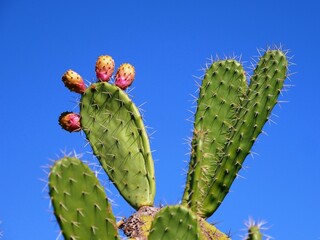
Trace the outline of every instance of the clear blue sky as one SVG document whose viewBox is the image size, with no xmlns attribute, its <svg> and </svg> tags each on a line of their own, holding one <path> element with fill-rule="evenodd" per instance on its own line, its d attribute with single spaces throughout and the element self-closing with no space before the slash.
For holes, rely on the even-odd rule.
<svg viewBox="0 0 320 240">
<path fill-rule="evenodd" d="M 273 118 L 276 124 L 266 125 L 264 129 L 268 134 L 259 137 L 259 142 L 254 146 L 255 158 L 248 157 L 245 164 L 248 168 L 240 173 L 245 179 L 237 179 L 221 207 L 209 220 L 218 223 L 218 227 L 225 232 L 230 230 L 234 239 L 240 239 L 244 221 L 250 217 L 266 220 L 270 228 L 266 233 L 278 239 L 320 239 L 320 153 L 319 129 L 320 117 L 319 77 L 320 7 L 317 1 L 306 0 L 302 1 L 277 0 L 261 1 L 217 1 L 213 0 L 197 1 L 127 1 L 80 1 L 0 0 L 0 77 L 1 81 L 0 196 L 0 227 L 6 240 L 28 239 L 37 240 L 54 240 L 58 236 L 59 228 L 51 212 L 48 196 L 43 179 L 48 178 L 41 167 L 50 164 L 50 159 L 57 159 L 62 150 L 84 153 L 83 159 L 96 162 L 85 145 L 84 137 L 81 133 L 70 134 L 62 130 L 56 120 L 62 111 L 78 109 L 76 104 L 77 96 L 64 88 L 60 76 L 70 67 L 90 81 L 94 78 L 94 63 L 99 55 L 108 54 L 114 57 L 117 66 L 124 62 L 130 62 L 135 66 L 137 74 L 132 95 L 137 105 L 143 104 L 145 122 L 154 132 L 151 147 L 154 151 L 157 185 L 156 204 L 177 204 L 181 198 L 185 176 L 183 169 L 187 166 L 189 148 L 184 139 L 191 136 L 192 124 L 186 121 L 190 114 L 192 96 L 196 89 L 194 76 L 203 74 L 199 70 L 211 55 L 241 55 L 248 67 L 252 56 L 257 56 L 257 48 L 264 48 L 271 44 L 281 44 L 288 49 L 296 65 L 291 67 L 291 72 L 297 72 L 287 83 L 295 86 L 280 98 L 288 102 L 276 107 L 274 112 L 278 117 Z M 134 211 L 118 196 L 117 191 L 106 181 L 109 196 L 118 204 L 113 206 L 116 216 L 127 216 Z M 101 174 L 102 181 L 107 179 Z"/>
</svg>

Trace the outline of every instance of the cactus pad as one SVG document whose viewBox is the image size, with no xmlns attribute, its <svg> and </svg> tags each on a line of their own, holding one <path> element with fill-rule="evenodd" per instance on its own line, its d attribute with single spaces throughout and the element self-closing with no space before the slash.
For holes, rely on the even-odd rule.
<svg viewBox="0 0 320 240">
<path fill-rule="evenodd" d="M 248 229 L 248 233 L 246 237 L 243 239 L 248 240 L 262 240 L 264 235 L 261 231 L 262 230 L 262 226 L 266 223 L 264 222 L 255 222 L 253 219 L 249 218 L 249 221 L 245 223 L 245 224 Z M 267 239 L 272 239 L 272 237 L 266 235 Z"/>
<path fill-rule="evenodd" d="M 228 133 L 234 122 L 235 111 L 240 107 L 241 100 L 245 95 L 247 85 L 244 71 L 241 65 L 236 60 L 227 60 L 213 63 L 207 71 L 202 83 L 200 91 L 194 125 L 194 134 L 192 142 L 192 149 L 190 165 L 187 182 L 186 189 L 184 193 L 184 203 L 188 203 L 192 210 L 203 215 L 202 204 L 210 186 L 208 183 L 213 180 L 212 178 L 220 164 L 221 158 L 223 155 L 223 148 L 228 139 Z"/>
<path fill-rule="evenodd" d="M 75 158 L 65 157 L 55 162 L 55 163 L 50 172 L 49 181 L 50 196 L 52 201 L 55 215 L 62 230 L 62 233 L 65 239 L 76 240 L 88 240 L 86 239 L 103 240 L 120 239 L 118 236 L 115 220 L 103 188 L 94 174 L 86 164 Z"/>
<path fill-rule="evenodd" d="M 154 168 L 148 139 L 141 116 L 137 108 L 124 91 L 117 87 L 105 82 L 100 82 L 92 85 L 86 90 L 81 99 L 81 125 L 92 147 L 95 154 L 111 180 L 128 203 L 136 209 L 142 206 L 152 206 L 154 201 L 155 189 Z"/>
<path fill-rule="evenodd" d="M 202 239 L 200 225 L 198 222 L 197 217 L 189 209 L 182 206 L 167 206 L 162 209 L 157 213 L 153 222 L 151 226 L 151 229 L 148 240 L 173 240 L 171 239 L 180 240 L 191 240 Z"/>
<path fill-rule="evenodd" d="M 248 235 L 246 239 L 247 240 L 262 240 L 263 235 L 262 234 L 260 231 L 259 227 L 257 226 L 251 226 L 248 231 Z"/>
</svg>

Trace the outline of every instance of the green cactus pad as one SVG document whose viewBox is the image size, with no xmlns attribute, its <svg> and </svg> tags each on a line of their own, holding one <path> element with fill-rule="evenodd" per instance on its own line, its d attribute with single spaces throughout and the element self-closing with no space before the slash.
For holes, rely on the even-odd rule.
<svg viewBox="0 0 320 240">
<path fill-rule="evenodd" d="M 260 231 L 259 227 L 257 226 L 251 226 L 248 230 L 248 237 L 247 235 L 246 240 L 262 240 L 263 235 Z"/>
<path fill-rule="evenodd" d="M 154 201 L 155 189 L 154 167 L 148 139 L 141 116 L 137 108 L 124 91 L 115 86 L 105 82 L 100 82 L 92 85 L 86 90 L 82 97 L 80 106 L 81 126 L 85 133 L 90 143 L 95 154 L 106 172 L 121 194 L 130 205 L 136 209 L 142 206 L 152 206 Z"/>
<path fill-rule="evenodd" d="M 213 137 L 208 138 L 206 134 L 199 135 L 197 122 L 204 118 L 201 108 L 198 108 L 195 121 L 195 131 L 192 143 L 192 149 L 191 158 L 187 180 L 186 188 L 183 199 L 183 203 L 191 208 L 199 215 L 203 217 L 209 217 L 217 209 L 228 192 L 246 157 L 249 153 L 252 146 L 262 129 L 276 103 L 286 77 L 287 65 L 286 57 L 280 50 L 268 50 L 261 58 L 257 66 L 251 79 L 249 87 L 245 87 L 244 83 L 237 85 L 241 91 L 225 94 L 222 110 L 216 112 L 212 115 L 212 119 L 217 119 L 222 118 L 222 124 L 217 122 L 205 125 L 206 127 L 200 131 L 213 132 Z M 208 108 L 213 107 L 214 102 L 205 101 L 201 94 L 204 88 L 208 85 L 207 81 L 212 81 L 210 85 L 224 85 L 220 82 L 227 82 L 222 74 L 219 79 L 212 77 L 208 80 L 206 79 L 213 74 L 209 72 L 217 63 L 222 73 L 225 69 L 226 60 L 222 65 L 220 62 L 214 63 L 207 73 L 203 82 L 198 103 L 199 106 L 204 104 Z M 220 96 L 220 88 L 204 94 Z M 213 143 L 211 147 L 203 147 L 205 142 Z M 234 99 L 232 103 L 227 104 L 226 98 L 231 100 Z M 206 156 L 212 160 L 203 160 Z M 240 82 L 244 82 L 242 77 Z M 228 110 L 227 114 L 222 114 Z M 199 146 L 203 148 L 198 150 Z M 219 83 L 212 83 L 215 81 Z"/>
<path fill-rule="evenodd" d="M 151 240 L 190 240 L 205 239 L 202 237 L 200 225 L 195 214 L 187 208 L 182 206 L 168 206 L 163 208 L 157 213 L 153 222 L 151 226 L 151 230 L 148 239 Z"/>
<path fill-rule="evenodd" d="M 64 238 L 70 240 L 89 240 L 87 239 L 102 240 L 119 239 L 115 219 L 107 199 L 103 188 L 100 184 L 98 180 L 88 166 L 76 158 L 65 157 L 55 162 L 51 169 L 49 179 L 49 192 L 53 205 L 55 215 L 61 228 Z"/>
<path fill-rule="evenodd" d="M 234 123 L 234 119 L 235 111 L 240 108 L 241 102 L 245 95 L 247 87 L 245 73 L 241 65 L 236 60 L 227 60 L 213 63 L 206 73 L 200 91 L 194 125 L 194 134 L 192 144 L 191 160 L 188 174 L 186 187 L 183 199 L 183 204 L 190 206 L 193 211 L 203 216 L 202 204 L 207 192 L 209 191 L 210 183 L 217 169 L 221 163 L 221 157 L 223 154 L 223 148 L 228 139 L 228 134 Z"/>
</svg>

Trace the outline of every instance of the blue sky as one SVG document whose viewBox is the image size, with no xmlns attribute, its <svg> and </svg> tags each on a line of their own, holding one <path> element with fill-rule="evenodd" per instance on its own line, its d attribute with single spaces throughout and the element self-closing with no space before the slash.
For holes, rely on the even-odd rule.
<svg viewBox="0 0 320 240">
<path fill-rule="evenodd" d="M 264 129 L 268 136 L 262 134 L 252 150 L 258 154 L 247 158 L 245 164 L 247 168 L 239 174 L 246 179 L 237 179 L 232 187 L 231 192 L 217 211 L 209 220 L 217 223 L 221 230 L 232 233 L 233 239 L 240 239 L 239 235 L 243 235 L 244 221 L 250 217 L 266 220 L 268 229 L 266 233 L 277 239 L 320 239 L 320 175 L 319 138 L 320 108 L 318 64 L 320 35 L 320 25 L 319 4 L 315 1 L 275 1 L 214 1 L 167 1 L 80 1 L 0 0 L 0 76 L 2 89 L 0 95 L 1 109 L 0 193 L 0 227 L 6 240 L 27 239 L 57 239 L 59 228 L 51 212 L 44 180 L 48 178 L 42 167 L 62 155 L 60 151 L 84 153 L 83 159 L 96 162 L 80 133 L 70 134 L 62 130 L 56 120 L 62 111 L 77 110 L 77 96 L 64 88 L 60 76 L 71 67 L 89 81 L 94 79 L 94 65 L 98 55 L 107 54 L 113 56 L 117 66 L 128 61 L 136 67 L 136 80 L 131 93 L 137 105 L 143 104 L 144 118 L 153 133 L 151 144 L 155 160 L 157 187 L 156 204 L 178 204 L 182 195 L 189 148 L 184 139 L 191 136 L 192 124 L 185 120 L 191 116 L 191 95 L 196 92 L 195 77 L 202 74 L 201 69 L 211 55 L 227 56 L 241 55 L 246 67 L 250 66 L 251 57 L 258 55 L 257 49 L 281 43 L 292 58 L 291 72 L 296 72 L 287 83 L 295 86 L 281 96 L 281 100 L 287 101 L 274 109 L 276 124 L 267 124 Z M 127 216 L 133 212 L 101 173 L 101 177 L 108 191 L 108 196 L 116 202 L 113 206 L 116 216 Z"/>
</svg>

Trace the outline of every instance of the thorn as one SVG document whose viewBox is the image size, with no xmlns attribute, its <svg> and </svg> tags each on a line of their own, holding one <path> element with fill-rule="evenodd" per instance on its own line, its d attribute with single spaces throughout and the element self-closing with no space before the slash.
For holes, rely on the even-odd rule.
<svg viewBox="0 0 320 240">
<path fill-rule="evenodd" d="M 278 124 L 269 117 L 268 120 L 269 125 L 273 124 L 277 125 Z M 268 136 L 269 135 L 265 133 L 267 132 L 262 131 L 262 133 Z"/>
<path fill-rule="evenodd" d="M 56 239 L 57 240 L 59 240 L 62 235 L 62 231 L 59 231 L 59 233 Z"/>
<path fill-rule="evenodd" d="M 134 92 L 132 91 L 136 88 L 134 87 L 130 87 L 126 89 L 126 92 L 130 98 L 132 98 L 131 94 L 130 96 L 131 92 Z"/>
<path fill-rule="evenodd" d="M 254 159 L 255 154 L 256 156 L 260 156 L 258 153 L 254 152 L 252 150 L 249 152 L 252 158 Z"/>
<path fill-rule="evenodd" d="M 196 78 L 198 80 L 202 80 L 203 76 L 198 76 L 192 75 L 192 77 Z M 197 85 L 200 87 L 201 85 Z M 197 81 L 195 82 L 198 84 Z"/>
<path fill-rule="evenodd" d="M 238 172 L 236 175 L 236 178 L 245 179 L 247 179 L 243 176 L 241 176 Z"/>
</svg>

